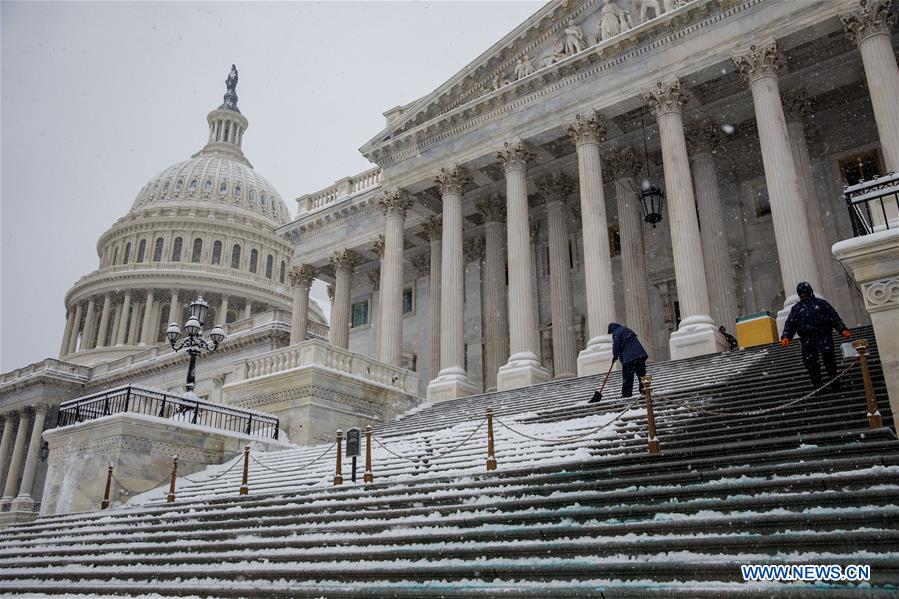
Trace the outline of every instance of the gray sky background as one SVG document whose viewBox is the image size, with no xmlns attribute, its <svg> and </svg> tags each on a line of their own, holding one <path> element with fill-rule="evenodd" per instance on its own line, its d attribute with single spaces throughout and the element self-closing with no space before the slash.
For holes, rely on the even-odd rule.
<svg viewBox="0 0 899 599">
<path fill-rule="evenodd" d="M 225 78 L 232 62 L 240 70 L 239 107 L 250 123 L 243 146 L 248 159 L 278 190 L 294 213 L 293 199 L 370 167 L 357 149 L 384 126 L 382 111 L 430 92 L 539 8 L 539 2 L 162 3 L 0 2 L 0 90 L 0 364 L 3 373 L 58 354 L 65 321 L 64 294 L 77 279 L 97 268 L 96 239 L 118 218 L 126 213 L 141 186 L 163 168 L 185 159 L 204 145 L 207 136 L 206 113 L 221 103 Z"/>
</svg>

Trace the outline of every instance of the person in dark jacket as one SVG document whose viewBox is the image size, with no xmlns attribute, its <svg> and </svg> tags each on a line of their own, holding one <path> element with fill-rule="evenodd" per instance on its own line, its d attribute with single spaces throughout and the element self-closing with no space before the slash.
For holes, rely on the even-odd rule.
<svg viewBox="0 0 899 599">
<path fill-rule="evenodd" d="M 831 330 L 839 331 L 846 340 L 852 336 L 836 311 L 826 300 L 816 297 L 810 284 L 805 281 L 796 286 L 800 301 L 793 306 L 785 323 L 781 338 L 781 344 L 785 349 L 796 333 L 799 333 L 803 362 L 807 370 L 814 388 L 817 389 L 823 386 L 819 361 L 819 355 L 824 363 L 830 380 L 837 376 L 836 360 Z M 839 389 L 838 380 L 831 386 L 835 390 Z"/>
<path fill-rule="evenodd" d="M 728 344 L 729 348 L 729 351 L 734 351 L 739 349 L 739 345 L 737 339 L 728 333 L 724 325 L 719 325 L 719 331 L 723 336 Z"/>
<path fill-rule="evenodd" d="M 626 327 L 617 323 L 610 323 L 607 332 L 613 336 L 612 362 L 619 358 L 622 365 L 622 387 L 621 398 L 632 397 L 633 383 L 634 374 L 641 378 L 646 375 L 646 362 L 648 355 L 634 332 Z M 643 389 L 642 381 L 638 381 L 641 393 Z"/>
</svg>

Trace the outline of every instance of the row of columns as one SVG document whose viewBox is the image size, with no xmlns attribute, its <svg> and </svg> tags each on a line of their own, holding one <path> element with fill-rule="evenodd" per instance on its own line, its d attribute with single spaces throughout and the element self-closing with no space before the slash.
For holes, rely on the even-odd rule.
<svg viewBox="0 0 899 599">
<path fill-rule="evenodd" d="M 7 412 L 3 415 L 4 423 L 2 435 L 0 439 L 0 475 L 5 465 L 9 464 L 4 481 L 3 493 L 0 504 L 11 505 L 11 510 L 31 511 L 35 501 L 32 494 L 42 442 L 42 434 L 48 406 L 43 403 L 31 408 L 24 408 Z"/>
</svg>

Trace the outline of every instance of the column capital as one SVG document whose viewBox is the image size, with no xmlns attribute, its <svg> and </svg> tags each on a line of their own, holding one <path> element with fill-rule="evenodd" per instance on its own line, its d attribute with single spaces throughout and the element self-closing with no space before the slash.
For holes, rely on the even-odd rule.
<svg viewBox="0 0 899 599">
<path fill-rule="evenodd" d="M 386 241 L 384 235 L 378 235 L 372 242 L 372 248 L 377 254 L 380 258 L 384 258 L 385 245 Z"/>
<path fill-rule="evenodd" d="M 417 277 L 422 277 L 428 274 L 430 270 L 430 258 L 429 254 L 426 253 L 417 255 L 412 258 L 412 265 L 415 270 Z"/>
<path fill-rule="evenodd" d="M 756 45 L 752 45 L 747 52 L 734 56 L 732 60 L 739 70 L 743 79 L 749 84 L 765 77 L 777 77 L 785 65 L 785 60 L 779 44 L 773 38 Z"/>
<path fill-rule="evenodd" d="M 609 155 L 606 161 L 606 166 L 615 179 L 632 179 L 638 177 L 643 169 L 642 159 L 631 146 L 626 146 L 620 150 Z"/>
<path fill-rule="evenodd" d="M 46 416 L 46 415 L 49 410 L 49 404 L 41 402 L 35 405 L 34 408 L 35 415 L 42 415 Z"/>
<path fill-rule="evenodd" d="M 644 100 L 648 105 L 651 112 L 658 118 L 662 115 L 673 112 L 681 113 L 681 107 L 689 102 L 689 96 L 678 77 L 668 82 L 657 82 L 656 87 L 643 93 L 642 95 Z"/>
<path fill-rule="evenodd" d="M 892 0 L 861 0 L 859 3 L 860 9 L 840 16 L 846 35 L 851 42 L 858 44 L 871 36 L 884 34 L 888 35 L 896 28 L 897 20 L 897 15 L 891 11 Z"/>
<path fill-rule="evenodd" d="M 594 110 L 584 115 L 577 114 L 574 121 L 565 125 L 566 132 L 574 144 L 579 145 L 585 143 L 599 143 L 604 137 L 606 133 L 606 129 L 597 111 Z"/>
<path fill-rule="evenodd" d="M 783 106 L 787 122 L 797 122 L 805 124 L 811 113 L 811 102 L 803 89 L 795 89 L 784 93 Z"/>
<path fill-rule="evenodd" d="M 721 144 L 721 137 L 719 127 L 709 120 L 703 120 L 689 126 L 685 132 L 685 137 L 689 154 L 708 153 L 713 153 L 719 149 Z"/>
<path fill-rule="evenodd" d="M 353 269 L 360 263 L 360 257 L 358 253 L 351 249 L 344 249 L 330 256 L 329 261 L 332 267 L 338 272 L 342 271 L 346 273 L 352 273 Z"/>
<path fill-rule="evenodd" d="M 430 218 L 422 224 L 426 234 L 430 241 L 436 241 L 442 238 L 442 215 L 437 215 Z"/>
<path fill-rule="evenodd" d="M 465 263 L 483 260 L 485 251 L 484 240 L 479 237 L 467 239 L 463 244 L 463 252 Z"/>
<path fill-rule="evenodd" d="M 318 275 L 318 269 L 308 264 L 304 264 L 292 267 L 289 274 L 289 278 L 291 287 L 310 287 L 313 281 Z"/>
<path fill-rule="evenodd" d="M 536 154 L 529 144 L 521 140 L 515 140 L 504 143 L 503 149 L 496 153 L 496 157 L 502 166 L 505 172 L 516 170 L 524 170 L 528 162 L 532 161 L 536 158 Z"/>
<path fill-rule="evenodd" d="M 573 179 L 568 175 L 561 171 L 557 171 L 546 175 L 537 181 L 536 186 L 539 191 L 547 203 L 555 201 L 565 201 L 574 189 L 575 185 Z"/>
<path fill-rule="evenodd" d="M 464 188 L 471 180 L 466 168 L 455 165 L 449 168 L 442 168 L 439 173 L 433 177 L 433 181 L 437 186 L 441 194 L 462 194 Z"/>
<path fill-rule="evenodd" d="M 367 273 L 367 275 L 373 291 L 378 291 L 380 288 L 381 271 L 380 268 L 375 268 Z"/>
<path fill-rule="evenodd" d="M 385 216 L 397 215 L 405 217 L 406 211 L 413 206 L 413 202 L 412 197 L 403 189 L 397 188 L 392 190 L 387 190 L 382 193 L 378 199 L 378 207 Z"/>
<path fill-rule="evenodd" d="M 476 202 L 476 207 L 483 217 L 485 222 L 496 222 L 503 223 L 506 219 L 506 199 L 500 194 L 492 194 Z"/>
</svg>

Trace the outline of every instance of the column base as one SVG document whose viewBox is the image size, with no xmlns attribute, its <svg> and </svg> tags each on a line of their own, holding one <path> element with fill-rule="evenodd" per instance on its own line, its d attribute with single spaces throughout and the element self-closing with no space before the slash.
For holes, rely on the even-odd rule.
<svg viewBox="0 0 899 599">
<path fill-rule="evenodd" d="M 681 321 L 678 330 L 672 333 L 669 340 L 670 356 L 672 360 L 676 360 L 726 351 L 729 346 L 710 317 L 701 315 L 689 317 Z"/>
<path fill-rule="evenodd" d="M 612 335 L 601 335 L 590 340 L 586 348 L 579 353 L 577 361 L 577 368 L 578 376 L 584 376 L 600 374 L 604 374 L 608 372 L 610 363 L 612 358 Z M 616 370 L 620 368 L 619 363 L 616 363 L 614 369 Z"/>
<path fill-rule="evenodd" d="M 4 530 L 14 525 L 33 522 L 37 518 L 38 514 L 30 509 L 26 510 L 13 510 L 0 513 L 0 530 Z"/>
<path fill-rule="evenodd" d="M 526 353 L 511 356 L 507 364 L 500 367 L 497 373 L 497 391 L 505 391 L 548 382 L 551 378 L 549 373 L 539 362 L 534 354 Z"/>
<path fill-rule="evenodd" d="M 459 368 L 442 369 L 436 378 L 429 382 L 427 389 L 427 400 L 432 403 L 445 401 L 476 394 L 478 389 L 471 383 L 463 369 Z"/>
<path fill-rule="evenodd" d="M 34 502 L 33 498 L 26 496 L 20 496 L 12 500 L 11 504 L 10 511 L 25 511 L 29 512 L 33 511 L 34 506 L 35 502 Z"/>
</svg>

